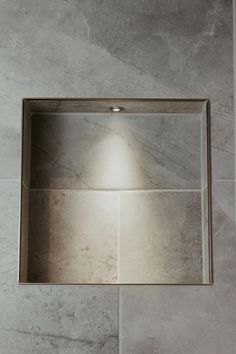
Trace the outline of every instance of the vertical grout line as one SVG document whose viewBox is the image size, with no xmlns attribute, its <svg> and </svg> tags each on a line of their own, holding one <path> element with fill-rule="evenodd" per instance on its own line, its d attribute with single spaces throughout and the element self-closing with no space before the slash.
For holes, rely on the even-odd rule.
<svg viewBox="0 0 236 354">
<path fill-rule="evenodd" d="M 118 192 L 117 195 L 117 281 L 119 284 L 120 280 L 120 192 Z"/>
<path fill-rule="evenodd" d="M 206 170 L 207 167 L 205 162 L 206 157 L 205 140 L 206 139 L 205 132 L 206 127 L 205 126 L 205 113 L 204 115 L 201 119 L 200 128 L 200 148 L 201 180 L 201 226 L 202 234 L 201 238 L 202 246 L 201 244 L 202 254 L 202 279 L 203 283 L 207 282 L 209 279 L 209 275 L 207 278 L 206 270 L 208 269 L 207 262 L 208 248 L 206 253 L 206 240 L 207 234 L 205 228 L 205 211 L 206 213 L 205 206 L 205 187 L 206 189 L 205 183 L 207 183 L 205 176 Z"/>
<path fill-rule="evenodd" d="M 233 107 L 234 127 L 234 180 L 236 177 L 236 138 L 235 140 L 236 133 L 235 135 L 236 129 L 236 117 L 235 113 L 236 109 L 236 65 L 236 42 L 235 44 L 236 38 L 236 0 L 234 0 L 232 1 L 233 11 L 232 15 L 233 27 Z M 236 205 L 236 190 L 234 187 L 234 205 Z"/>
<path fill-rule="evenodd" d="M 207 225 L 208 243 L 207 241 L 208 247 L 208 263 L 209 279 L 209 283 L 213 283 L 214 276 L 213 267 L 213 260 L 212 231 L 213 226 L 212 223 L 212 168 L 211 147 L 211 108 L 210 101 L 208 101 L 207 104 L 206 120 L 207 138 L 207 179 L 208 183 L 207 198 L 207 206 L 206 204 L 207 211 L 207 215 L 208 221 Z"/>
<path fill-rule="evenodd" d="M 204 218 L 203 214 L 204 206 L 203 197 L 204 197 L 203 193 L 204 185 L 204 163 L 203 163 L 205 156 L 204 157 L 204 152 L 203 143 L 204 145 L 203 136 L 203 119 L 205 118 L 201 118 L 200 129 L 200 158 L 201 178 L 201 226 L 202 234 L 201 238 L 202 246 L 202 279 L 204 283 L 205 268 L 205 264 L 204 245 Z"/>
<path fill-rule="evenodd" d="M 120 192 L 117 192 L 117 281 L 119 284 L 120 280 Z M 120 295 L 120 285 L 118 285 L 118 354 L 122 353 L 121 352 L 120 337 Z"/>
<path fill-rule="evenodd" d="M 120 295 L 121 287 L 119 284 L 118 293 L 118 354 L 121 354 L 121 312 L 120 299 Z"/>
<path fill-rule="evenodd" d="M 206 270 L 207 271 L 209 267 L 207 265 L 207 255 L 209 254 L 209 250 L 207 249 L 206 251 L 206 243 L 207 245 L 205 238 L 207 237 L 207 233 L 205 231 L 205 211 L 206 213 L 205 206 L 205 190 L 202 190 L 201 195 L 201 220 L 202 226 L 201 224 L 202 234 L 202 276 L 202 282 L 205 283 L 209 281 L 209 275 L 206 274 Z"/>
<path fill-rule="evenodd" d="M 236 153 L 236 144 L 235 137 L 236 121 L 235 117 L 236 101 L 236 94 L 235 96 L 236 90 L 236 67 L 235 69 L 236 61 L 236 42 L 235 44 L 236 36 L 236 0 L 234 0 L 232 1 L 233 11 L 232 15 L 233 27 L 233 110 L 234 114 L 233 115 L 235 123 L 234 126 L 234 153 Z M 234 179 L 236 176 L 236 159 L 234 159 Z"/>
</svg>

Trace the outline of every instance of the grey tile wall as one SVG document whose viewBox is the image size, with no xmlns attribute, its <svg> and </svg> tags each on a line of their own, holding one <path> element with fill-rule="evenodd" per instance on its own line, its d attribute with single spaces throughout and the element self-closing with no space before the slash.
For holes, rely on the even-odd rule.
<svg viewBox="0 0 236 354">
<path fill-rule="evenodd" d="M 15 1 L 0 0 L 0 100 L 1 104 L 0 123 L 0 207 L 0 248 L 1 252 L 0 289 L 0 354 L 31 353 L 116 353 L 185 354 L 234 354 L 236 345 L 235 332 L 235 241 L 233 197 L 234 189 L 234 143 L 232 29 L 232 3 L 228 0 L 202 0 L 198 1 L 180 0 L 175 2 L 131 0 L 127 1 L 53 0 L 49 2 Z M 118 349 L 118 289 L 114 287 L 58 287 L 42 286 L 18 287 L 16 283 L 17 263 L 17 243 L 20 159 L 20 130 L 21 100 L 22 96 L 88 96 L 187 97 L 206 96 L 212 100 L 212 139 L 214 190 L 214 250 L 215 284 L 208 287 L 120 287 L 120 344 Z"/>
<path fill-rule="evenodd" d="M 234 184 L 233 180 L 228 182 L 215 182 L 214 187 L 214 259 L 215 281 L 213 286 L 174 286 L 168 287 L 164 286 L 154 287 L 140 286 L 139 288 L 131 286 L 122 288 L 120 296 L 120 340 L 123 353 L 132 354 L 156 353 L 161 354 L 177 353 L 210 354 L 221 353 L 233 354 L 235 350 L 235 292 L 236 288 L 235 273 L 235 260 L 236 244 L 235 233 Z"/>
<path fill-rule="evenodd" d="M 1 84 L 0 95 L 3 107 L 1 125 L 1 141 L 6 148 L 6 153 L 1 157 L 7 167 L 0 173 L 3 178 L 10 178 L 19 175 L 19 164 L 17 152 L 19 151 L 19 123 L 13 118 L 20 115 L 20 99 L 24 96 L 144 96 L 171 97 L 188 97 L 205 96 L 212 99 L 213 117 L 218 124 L 216 139 L 213 137 L 213 161 L 218 167 L 213 169 L 217 178 L 233 178 L 233 141 L 229 139 L 233 126 L 232 44 L 232 8 L 231 1 L 201 1 L 196 4 L 183 0 L 172 7 L 161 0 L 154 2 L 150 0 L 145 3 L 145 12 L 141 0 L 114 3 L 110 1 L 70 1 L 54 0 L 47 6 L 36 5 L 26 0 L 12 3 L 1 0 Z"/>
<path fill-rule="evenodd" d="M 18 224 L 19 185 L 13 181 L 0 181 L 0 206 L 1 210 L 0 217 L 1 232 L 0 237 L 1 246 L 0 251 L 0 338 L 0 354 L 31 353 L 39 354 L 46 353 L 100 353 L 113 354 L 117 353 L 118 341 L 118 295 L 116 287 L 106 286 L 79 286 L 69 287 L 51 286 L 17 286 L 17 270 L 18 246 L 17 242 Z"/>
</svg>

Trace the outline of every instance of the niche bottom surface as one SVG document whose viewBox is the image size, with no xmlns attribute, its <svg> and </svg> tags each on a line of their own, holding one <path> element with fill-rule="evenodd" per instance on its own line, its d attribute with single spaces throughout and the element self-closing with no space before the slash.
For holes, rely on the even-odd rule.
<svg viewBox="0 0 236 354">
<path fill-rule="evenodd" d="M 131 284 L 187 283 L 203 283 L 203 274 L 204 262 L 202 250 L 203 240 L 205 236 L 202 232 L 202 191 L 167 192 L 163 191 L 110 192 L 69 190 L 55 190 L 53 191 L 31 191 L 29 201 L 29 241 L 28 282 L 39 283 L 118 284 L 116 283 Z"/>
</svg>

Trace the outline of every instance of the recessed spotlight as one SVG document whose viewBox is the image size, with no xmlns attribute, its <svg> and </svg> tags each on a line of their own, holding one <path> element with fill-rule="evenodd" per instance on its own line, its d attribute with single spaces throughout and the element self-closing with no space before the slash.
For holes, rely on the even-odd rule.
<svg viewBox="0 0 236 354">
<path fill-rule="evenodd" d="M 109 106 L 109 110 L 113 112 L 119 112 L 123 110 L 124 108 L 123 107 L 115 106 L 111 106 L 110 108 Z"/>
</svg>

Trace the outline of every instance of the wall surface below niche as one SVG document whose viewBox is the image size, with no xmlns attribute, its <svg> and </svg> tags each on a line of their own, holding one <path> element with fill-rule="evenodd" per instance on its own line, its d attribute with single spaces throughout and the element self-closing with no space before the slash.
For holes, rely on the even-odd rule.
<svg viewBox="0 0 236 354">
<path fill-rule="evenodd" d="M 0 341 L 0 354 L 47 353 L 58 353 L 147 354 L 234 354 L 236 345 L 235 304 L 236 279 L 235 272 L 235 257 L 236 247 L 234 221 L 234 127 L 233 102 L 233 45 L 232 2 L 227 0 L 207 1 L 182 0 L 171 2 L 162 0 L 132 1 L 53 0 L 49 2 L 15 1 L 0 0 L 0 100 L 1 104 L 0 125 Z M 105 286 L 17 286 L 18 227 L 21 121 L 21 98 L 28 96 L 76 97 L 97 96 L 152 97 L 209 97 L 212 104 L 213 205 L 214 255 L 214 286 L 125 286 L 119 287 Z"/>
</svg>

